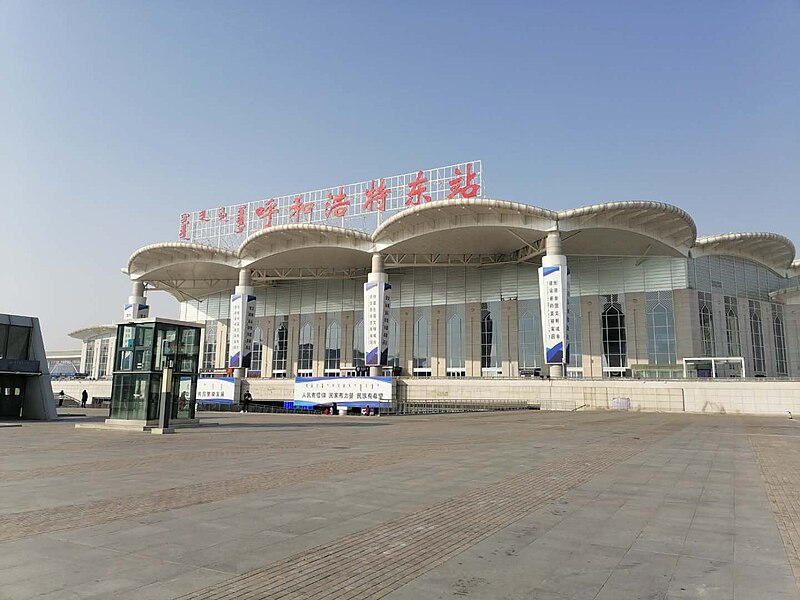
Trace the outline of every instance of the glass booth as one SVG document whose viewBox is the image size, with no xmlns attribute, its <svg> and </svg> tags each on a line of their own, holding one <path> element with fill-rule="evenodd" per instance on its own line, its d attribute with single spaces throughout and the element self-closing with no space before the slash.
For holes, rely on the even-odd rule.
<svg viewBox="0 0 800 600">
<path fill-rule="evenodd" d="M 173 369 L 171 391 L 171 410 L 170 421 L 195 419 L 195 402 L 200 344 L 200 327 L 192 323 L 155 318 L 122 323 L 117 326 L 116 353 L 114 364 L 110 418 L 116 419 L 152 421 L 158 420 L 162 388 L 163 370 L 169 366 Z"/>
</svg>

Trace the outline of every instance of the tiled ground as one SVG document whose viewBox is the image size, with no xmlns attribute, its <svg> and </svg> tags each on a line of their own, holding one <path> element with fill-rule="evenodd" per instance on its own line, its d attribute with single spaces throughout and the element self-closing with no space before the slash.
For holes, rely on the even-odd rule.
<svg viewBox="0 0 800 600">
<path fill-rule="evenodd" d="M 800 425 L 787 419 L 612 413 L 550 413 L 522 412 L 387 418 L 223 414 L 204 417 L 221 424 L 164 436 L 73 428 L 74 419 L 2 429 L 0 442 L 0 599 L 296 598 L 355 599 L 495 598 L 590 599 L 663 598 L 798 598 L 792 567 L 800 567 Z"/>
</svg>

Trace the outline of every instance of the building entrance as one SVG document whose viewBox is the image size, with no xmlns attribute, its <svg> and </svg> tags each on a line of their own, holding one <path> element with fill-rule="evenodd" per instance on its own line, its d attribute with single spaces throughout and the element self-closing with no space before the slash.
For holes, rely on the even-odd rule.
<svg viewBox="0 0 800 600">
<path fill-rule="evenodd" d="M 20 418 L 22 415 L 23 400 L 25 395 L 25 377 L 20 375 L 0 374 L 0 418 Z"/>
</svg>

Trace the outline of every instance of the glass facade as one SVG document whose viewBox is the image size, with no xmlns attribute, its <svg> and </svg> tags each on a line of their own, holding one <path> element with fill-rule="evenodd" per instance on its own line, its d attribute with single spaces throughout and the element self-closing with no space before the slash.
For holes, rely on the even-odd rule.
<svg viewBox="0 0 800 600">
<path fill-rule="evenodd" d="M 777 325 L 771 313 L 752 316 L 748 301 L 768 302 L 769 293 L 788 285 L 788 280 L 757 264 L 740 258 L 715 256 L 695 258 L 567 256 L 572 278 L 567 322 L 570 349 L 566 371 L 573 376 L 628 375 L 646 365 L 677 366 L 684 356 L 742 356 L 743 350 L 758 368 L 753 373 L 781 374 L 774 370 L 784 362 L 772 359 L 775 330 L 793 335 L 794 322 L 787 324 L 785 315 Z M 476 267 L 453 266 L 389 268 L 392 289 L 389 316 L 389 366 L 400 367 L 405 376 L 504 376 L 531 375 L 544 366 L 537 267 L 536 262 Z M 356 279 L 279 280 L 269 287 L 255 285 L 257 324 L 275 318 L 275 337 L 264 344 L 271 345 L 272 359 L 264 376 L 291 377 L 300 372 L 318 375 L 339 370 L 341 374 L 363 366 L 363 282 Z M 229 295 L 226 291 L 182 303 L 181 317 L 214 324 L 228 319 Z M 631 294 L 644 299 L 646 311 L 631 303 Z M 747 350 L 759 338 L 762 358 Z M 314 341 L 322 347 L 323 355 L 313 362 Z M 204 366 L 214 362 L 214 353 L 204 352 Z M 753 333 L 752 322 L 761 318 L 760 332 Z M 291 332 L 289 315 L 300 321 Z M 786 367 L 790 372 L 793 366 L 787 350 Z M 600 358 L 596 361 L 583 361 L 587 355 Z M 642 341 L 628 348 L 628 339 Z M 678 339 L 678 324 L 685 333 Z M 504 323 L 508 317 L 517 323 Z"/>
<path fill-rule="evenodd" d="M 751 339 L 753 362 L 752 367 L 755 375 L 764 375 L 766 372 L 763 329 L 762 317 L 760 303 L 752 300 L 749 303 L 750 324 L 751 332 Z"/>
<path fill-rule="evenodd" d="M 673 295 L 671 291 L 662 292 L 647 292 L 646 297 L 647 329 L 648 349 L 648 362 L 652 365 L 673 365 L 677 363 L 674 324 L 673 301 Z"/>
<path fill-rule="evenodd" d="M 724 300 L 725 308 L 726 335 L 727 343 L 727 350 L 728 356 L 735 357 L 741 356 L 741 346 L 738 307 L 738 299 L 735 297 L 725 296 Z"/>
<path fill-rule="evenodd" d="M 99 363 L 98 370 L 98 378 L 105 378 L 108 374 L 109 348 L 110 340 L 106 338 L 101 340 L 100 341 Z"/>
<path fill-rule="evenodd" d="M 204 343 L 203 347 L 202 366 L 203 370 L 213 370 L 215 366 L 217 341 L 217 322 L 215 321 L 206 322 Z"/>
<path fill-rule="evenodd" d="M 779 375 L 788 375 L 788 366 L 785 331 L 783 317 L 783 310 L 781 306 L 772 304 L 773 320 L 773 332 L 775 348 L 776 370 Z"/>
<path fill-rule="evenodd" d="M 95 340 L 92 340 L 86 344 L 85 363 L 84 371 L 85 371 L 87 377 L 91 378 L 95 377 L 94 363 L 95 347 Z"/>
<path fill-rule="evenodd" d="M 262 367 L 263 349 L 263 333 L 262 328 L 256 325 L 253 331 L 253 344 L 251 354 L 250 371 L 260 372 Z"/>
<path fill-rule="evenodd" d="M 623 374 L 627 367 L 627 334 L 624 309 L 617 294 L 604 295 L 603 313 L 601 317 L 603 352 L 603 374 L 616 375 Z"/>
<path fill-rule="evenodd" d="M 716 356 L 715 349 L 715 343 L 713 311 L 712 297 L 710 293 L 702 292 L 698 292 L 699 319 L 701 339 L 701 352 L 703 357 L 712 357 Z"/>
<path fill-rule="evenodd" d="M 194 418 L 194 402 L 197 374 L 197 365 L 200 352 L 200 329 L 162 322 L 144 322 L 119 325 L 117 331 L 110 417 L 114 419 L 141 420 L 158 420 L 161 399 L 163 370 L 168 367 L 173 368 L 171 414 L 171 418 Z"/>
</svg>

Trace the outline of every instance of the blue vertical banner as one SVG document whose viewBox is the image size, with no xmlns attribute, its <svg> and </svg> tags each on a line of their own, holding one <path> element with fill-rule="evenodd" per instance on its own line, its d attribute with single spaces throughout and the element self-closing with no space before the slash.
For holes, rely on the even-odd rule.
<svg viewBox="0 0 800 600">
<path fill-rule="evenodd" d="M 233 294 L 231 298 L 229 339 L 229 368 L 250 368 L 251 358 L 254 322 L 256 299 L 255 295 L 243 294 Z"/>
<path fill-rule="evenodd" d="M 565 364 L 568 359 L 568 333 L 567 329 L 568 315 L 569 281 L 569 273 L 565 255 L 552 255 L 542 257 L 542 265 L 539 269 L 539 283 L 543 338 L 545 353 L 545 363 L 550 364 Z"/>
<path fill-rule="evenodd" d="M 388 358 L 389 314 L 391 285 L 385 280 L 389 278 L 384 273 L 369 275 L 379 280 L 377 281 L 369 281 L 364 284 L 364 306 L 365 366 L 371 366 L 386 365 Z"/>
</svg>

